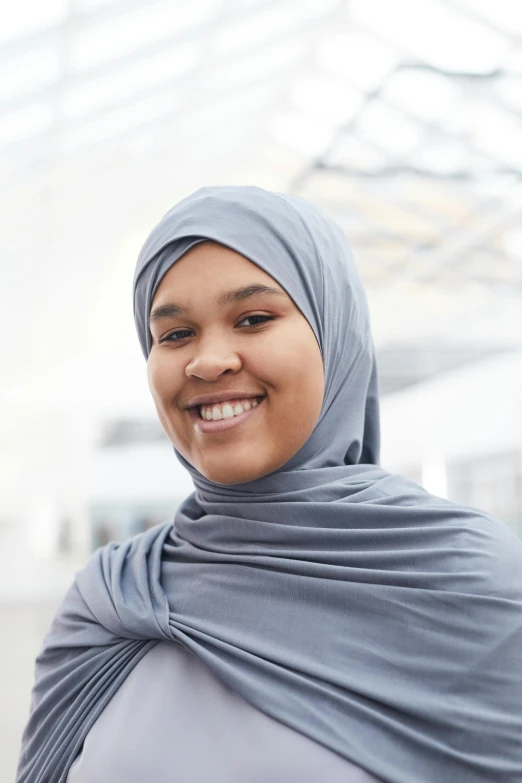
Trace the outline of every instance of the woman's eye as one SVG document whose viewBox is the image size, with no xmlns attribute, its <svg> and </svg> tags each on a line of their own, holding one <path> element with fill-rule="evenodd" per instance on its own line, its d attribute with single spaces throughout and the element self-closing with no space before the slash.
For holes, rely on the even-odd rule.
<svg viewBox="0 0 522 783">
<path fill-rule="evenodd" d="M 171 333 L 165 336 L 160 342 L 170 341 L 174 342 L 184 338 L 186 335 L 190 335 L 190 330 L 182 329 L 184 330 L 179 330 Z"/>
<path fill-rule="evenodd" d="M 256 315 L 252 315 L 245 318 L 241 321 L 239 325 L 243 324 L 246 321 L 251 321 L 255 319 L 262 319 L 259 321 L 255 320 L 257 322 L 249 325 L 254 326 L 267 321 L 274 320 L 274 316 Z"/>
</svg>

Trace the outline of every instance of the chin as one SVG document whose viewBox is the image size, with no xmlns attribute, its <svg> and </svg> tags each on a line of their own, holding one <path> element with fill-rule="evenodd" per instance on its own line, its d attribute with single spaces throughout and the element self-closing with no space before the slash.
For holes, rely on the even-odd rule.
<svg viewBox="0 0 522 783">
<path fill-rule="evenodd" d="M 200 473 L 213 482 L 225 485 L 244 483 L 260 478 L 268 474 L 272 470 L 270 466 L 259 465 L 253 466 L 238 462 L 238 465 L 224 465 L 222 459 L 217 465 L 207 464 L 196 466 Z"/>
<path fill-rule="evenodd" d="M 228 470 L 224 471 L 217 469 L 216 470 L 200 469 L 200 472 L 208 479 L 216 483 L 227 485 L 245 483 L 257 479 L 266 474 L 264 472 L 239 470 L 235 471 Z"/>
</svg>

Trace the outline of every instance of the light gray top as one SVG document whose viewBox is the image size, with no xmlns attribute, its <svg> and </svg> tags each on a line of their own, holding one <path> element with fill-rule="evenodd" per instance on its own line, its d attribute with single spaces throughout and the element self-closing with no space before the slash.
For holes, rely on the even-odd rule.
<svg viewBox="0 0 522 783">
<path fill-rule="evenodd" d="M 326 748 L 254 708 L 219 680 L 192 652 L 173 644 L 160 642 L 141 659 L 113 697 L 87 735 L 82 752 L 73 764 L 67 778 L 68 783 L 142 783 L 153 778 L 155 783 L 210 783 L 317 783 L 320 779 L 333 783 L 375 783 L 377 779 Z"/>
</svg>

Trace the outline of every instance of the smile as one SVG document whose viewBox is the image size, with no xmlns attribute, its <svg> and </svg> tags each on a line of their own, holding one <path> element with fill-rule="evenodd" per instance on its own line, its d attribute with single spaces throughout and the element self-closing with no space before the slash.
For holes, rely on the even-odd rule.
<svg viewBox="0 0 522 783">
<path fill-rule="evenodd" d="M 256 404 L 241 413 L 235 414 L 231 417 L 227 417 L 215 420 L 207 420 L 202 418 L 200 412 L 200 406 L 190 408 L 188 412 L 196 430 L 206 434 L 223 432 L 237 427 L 257 413 L 258 410 L 263 404 L 265 397 L 255 399 Z M 210 406 L 202 406 L 206 409 Z"/>
</svg>

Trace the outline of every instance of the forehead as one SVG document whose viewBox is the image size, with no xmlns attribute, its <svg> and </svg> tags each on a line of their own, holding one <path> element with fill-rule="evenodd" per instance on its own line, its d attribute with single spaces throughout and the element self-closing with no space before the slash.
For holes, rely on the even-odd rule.
<svg viewBox="0 0 522 783">
<path fill-rule="evenodd" d="M 249 259 L 232 249 L 211 241 L 205 241 L 192 248 L 171 266 L 162 279 L 154 295 L 153 305 L 175 295 L 178 299 L 198 294 L 213 293 L 245 283 L 260 283 L 279 290 L 283 294 L 289 295 L 273 277 Z"/>
</svg>

